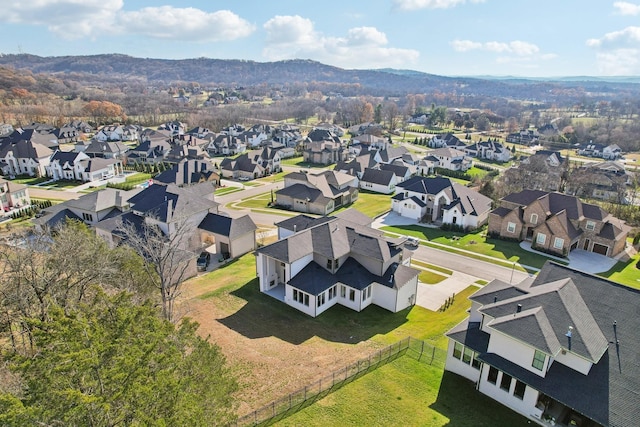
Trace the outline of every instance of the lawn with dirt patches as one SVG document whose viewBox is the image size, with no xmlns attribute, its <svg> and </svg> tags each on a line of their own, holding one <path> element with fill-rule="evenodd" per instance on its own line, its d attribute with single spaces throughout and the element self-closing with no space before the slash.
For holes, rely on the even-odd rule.
<svg viewBox="0 0 640 427">
<path fill-rule="evenodd" d="M 257 409 L 326 375 L 368 355 L 378 349 L 408 336 L 429 341 L 441 348 L 446 348 L 447 338 L 442 334 L 465 318 L 470 304 L 467 297 L 478 288 L 471 287 L 456 296 L 454 304 L 445 312 L 434 312 L 418 307 L 392 313 L 376 306 L 370 306 L 359 313 L 338 305 L 331 308 L 317 318 L 312 318 L 259 291 L 258 280 L 255 275 L 255 259 L 253 254 L 248 254 L 224 267 L 184 282 L 184 301 L 180 304 L 181 311 L 200 323 L 199 334 L 206 336 L 221 347 L 240 383 L 240 388 L 236 397 L 239 403 L 238 414 L 243 415 Z"/>
</svg>

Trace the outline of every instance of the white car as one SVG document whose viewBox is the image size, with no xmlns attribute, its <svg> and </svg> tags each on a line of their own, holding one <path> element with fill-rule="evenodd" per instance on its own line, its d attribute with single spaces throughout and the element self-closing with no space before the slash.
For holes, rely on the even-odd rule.
<svg viewBox="0 0 640 427">
<path fill-rule="evenodd" d="M 412 246 L 416 246 L 416 247 L 420 245 L 420 243 L 419 239 L 410 236 L 406 236 L 406 244 Z"/>
</svg>

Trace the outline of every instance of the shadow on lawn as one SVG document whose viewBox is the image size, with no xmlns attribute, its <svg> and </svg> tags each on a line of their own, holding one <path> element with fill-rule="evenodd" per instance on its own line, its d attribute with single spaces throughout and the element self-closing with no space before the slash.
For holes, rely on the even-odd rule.
<svg viewBox="0 0 640 427">
<path fill-rule="evenodd" d="M 370 306 L 359 313 L 339 305 L 334 306 L 316 318 L 311 317 L 290 307 L 284 303 L 260 292 L 257 278 L 229 294 L 247 301 L 241 309 L 227 317 L 219 320 L 222 324 L 251 339 L 273 336 L 293 344 L 300 344 L 316 336 L 329 341 L 345 343 L 355 343 L 369 339 L 375 335 L 388 333 L 406 322 L 410 308 L 394 314 L 377 306 Z"/>
<path fill-rule="evenodd" d="M 430 408 L 449 419 L 448 426 L 491 427 L 498 425 L 506 427 L 511 426 L 524 426 L 531 425 L 530 421 L 476 390 L 474 383 L 465 378 L 445 370 L 440 385 L 437 398 Z"/>
</svg>

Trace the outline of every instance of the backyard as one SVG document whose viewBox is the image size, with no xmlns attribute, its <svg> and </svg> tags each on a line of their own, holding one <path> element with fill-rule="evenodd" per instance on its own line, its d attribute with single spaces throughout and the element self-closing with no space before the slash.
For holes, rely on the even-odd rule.
<svg viewBox="0 0 640 427">
<path fill-rule="evenodd" d="M 464 319 L 471 304 L 467 298 L 477 287 L 471 286 L 455 297 L 455 301 L 446 312 L 432 312 L 417 306 L 398 313 L 392 313 L 373 305 L 359 313 L 340 306 L 335 306 L 317 318 L 312 318 L 260 292 L 255 274 L 255 260 L 251 253 L 218 269 L 185 282 L 185 298 L 180 307 L 184 313 L 200 323 L 200 335 L 215 337 L 213 341 L 220 346 L 240 381 L 240 389 L 237 394 L 238 412 L 243 415 L 304 386 L 329 372 L 343 367 L 407 336 L 425 340 L 442 349 L 446 348 L 447 340 L 443 333 Z M 434 379 L 427 386 L 437 390 L 443 373 L 428 374 Z M 416 400 L 414 405 L 423 405 Z"/>
</svg>

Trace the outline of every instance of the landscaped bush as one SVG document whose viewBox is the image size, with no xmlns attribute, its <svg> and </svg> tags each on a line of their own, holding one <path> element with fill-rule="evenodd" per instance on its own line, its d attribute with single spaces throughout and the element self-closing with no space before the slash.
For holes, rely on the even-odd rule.
<svg viewBox="0 0 640 427">
<path fill-rule="evenodd" d="M 448 169 L 440 168 L 435 168 L 434 170 L 437 175 L 440 175 L 454 178 L 461 179 L 468 181 L 472 181 L 472 177 L 468 174 L 464 172 L 460 171 L 453 171 Z"/>
<path fill-rule="evenodd" d="M 123 182 L 125 183 L 112 183 L 108 182 L 106 186 L 109 188 L 111 188 L 128 191 L 134 189 L 136 185 L 134 184 Z"/>
</svg>

